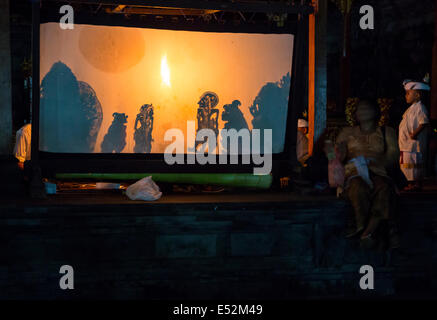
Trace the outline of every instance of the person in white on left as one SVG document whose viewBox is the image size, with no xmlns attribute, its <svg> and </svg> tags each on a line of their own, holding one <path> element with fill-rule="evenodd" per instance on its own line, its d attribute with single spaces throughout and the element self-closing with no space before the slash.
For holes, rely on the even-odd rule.
<svg viewBox="0 0 437 320">
<path fill-rule="evenodd" d="M 16 136 L 16 141 L 14 149 L 14 156 L 18 159 L 20 168 L 23 169 L 24 165 L 24 161 L 32 159 L 31 158 L 31 124 L 29 123 L 27 124 L 26 124 L 17 131 Z"/>
</svg>

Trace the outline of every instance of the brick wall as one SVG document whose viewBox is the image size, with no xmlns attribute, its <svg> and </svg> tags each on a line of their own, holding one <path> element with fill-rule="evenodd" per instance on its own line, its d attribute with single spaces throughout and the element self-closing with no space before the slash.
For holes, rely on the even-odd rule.
<svg viewBox="0 0 437 320">
<path fill-rule="evenodd" d="M 160 205 L 156 204 L 88 207 L 45 207 L 9 208 L 2 211 L 0 221 L 0 240 L 2 244 L 0 259 L 0 299 L 28 298 L 37 299 L 91 298 L 204 299 L 216 298 L 275 299 L 334 297 L 427 297 L 436 292 L 435 265 L 437 258 L 437 242 L 433 235 L 435 205 L 430 201 L 407 201 L 402 204 L 402 249 L 392 253 L 362 250 L 356 242 L 344 239 L 341 235 L 344 225 L 344 215 L 348 208 L 344 202 L 330 201 L 272 204 L 200 204 Z M 375 291 L 366 292 L 359 289 L 359 267 L 366 263 L 375 268 Z M 65 264 L 73 266 L 75 273 L 75 291 L 63 291 L 59 289 L 59 267 Z"/>
</svg>

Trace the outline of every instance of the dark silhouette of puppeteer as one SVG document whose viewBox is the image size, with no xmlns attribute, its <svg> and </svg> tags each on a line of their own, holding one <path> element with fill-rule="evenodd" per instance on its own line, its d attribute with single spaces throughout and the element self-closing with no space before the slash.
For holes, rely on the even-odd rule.
<svg viewBox="0 0 437 320">
<path fill-rule="evenodd" d="M 135 129 L 134 136 L 135 143 L 134 150 L 135 153 L 151 153 L 152 143 L 154 140 L 152 139 L 153 123 L 153 104 L 145 104 L 140 108 L 140 112 L 136 117 L 134 129 Z M 138 127 L 138 123 L 140 123 L 140 127 Z"/>
<path fill-rule="evenodd" d="M 260 129 L 260 141 L 264 141 L 264 130 L 268 129 L 272 129 L 272 153 L 279 153 L 283 151 L 285 140 L 285 135 L 286 121 L 288 106 L 288 102 L 290 87 L 290 74 L 288 73 L 280 79 L 280 81 L 274 83 L 272 82 L 267 83 L 263 86 L 254 100 L 252 105 L 248 108 L 253 117 L 252 123 L 253 129 Z M 260 153 L 264 153 L 264 144 L 261 142 Z"/>
<path fill-rule="evenodd" d="M 214 131 L 216 138 L 215 143 L 217 147 L 217 139 L 219 131 L 218 128 L 218 122 L 219 110 L 215 109 L 219 101 L 217 94 L 213 92 L 207 91 L 200 98 L 198 102 L 199 106 L 197 112 L 197 131 L 196 133 L 203 129 L 210 129 Z M 207 142 L 207 138 L 205 137 L 204 141 L 197 141 L 196 139 L 195 146 L 196 151 L 198 144 L 202 145 Z M 214 150 L 209 150 L 207 151 L 211 152 Z"/>
<path fill-rule="evenodd" d="M 248 125 L 241 110 L 238 108 L 241 106 L 241 102 L 239 100 L 235 100 L 230 104 L 223 105 L 222 120 L 225 121 L 224 128 L 227 130 L 234 129 L 239 132 L 241 129 L 248 129 Z M 226 143 L 226 148 L 222 149 L 229 154 L 232 150 L 230 145 L 231 141 L 228 137 Z M 242 140 L 240 136 L 238 139 L 238 153 L 241 154 L 242 152 Z M 224 142 L 222 138 L 222 143 Z"/>
<path fill-rule="evenodd" d="M 126 125 L 128 116 L 124 113 L 120 113 L 114 112 L 113 115 L 114 119 L 105 136 L 101 144 L 101 153 L 121 153 L 124 148 L 125 148 L 126 144 Z"/>
</svg>

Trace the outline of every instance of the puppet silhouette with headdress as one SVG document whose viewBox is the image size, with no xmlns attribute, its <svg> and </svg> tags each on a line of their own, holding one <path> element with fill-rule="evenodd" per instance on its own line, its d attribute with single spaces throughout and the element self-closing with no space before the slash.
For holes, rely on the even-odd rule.
<svg viewBox="0 0 437 320">
<path fill-rule="evenodd" d="M 140 112 L 136 117 L 134 129 L 135 129 L 134 136 L 135 143 L 134 150 L 135 153 L 150 153 L 151 151 L 153 139 L 152 140 L 153 120 L 153 104 L 145 104 L 140 108 Z M 138 127 L 138 123 L 140 123 L 140 127 Z"/>
<path fill-rule="evenodd" d="M 217 139 L 219 131 L 218 128 L 218 121 L 219 111 L 216 107 L 219 101 L 219 99 L 216 93 L 208 91 L 203 94 L 198 102 L 199 106 L 197 112 L 197 129 L 196 136 L 199 131 L 203 129 L 210 129 L 214 131 L 216 139 L 215 143 L 217 147 Z M 206 136 L 203 141 L 195 141 L 195 149 L 197 150 L 198 144 L 202 145 L 208 141 Z M 214 150 L 209 150 L 210 153 Z"/>
</svg>

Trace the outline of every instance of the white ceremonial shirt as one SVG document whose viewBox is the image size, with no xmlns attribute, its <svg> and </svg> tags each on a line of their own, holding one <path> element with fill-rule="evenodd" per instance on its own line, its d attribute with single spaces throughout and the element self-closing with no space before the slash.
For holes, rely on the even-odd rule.
<svg viewBox="0 0 437 320">
<path fill-rule="evenodd" d="M 420 101 L 411 105 L 405 112 L 402 120 L 399 127 L 399 147 L 400 151 L 411 152 L 423 152 L 426 150 L 427 136 L 427 130 L 422 130 L 416 138 L 416 140 L 410 139 L 410 134 L 414 132 L 420 125 L 429 123 L 428 113 L 424 104 Z"/>
<path fill-rule="evenodd" d="M 26 124 L 16 132 L 16 142 L 14 150 L 14 154 L 17 159 L 21 162 L 23 162 L 26 160 L 30 160 L 31 158 L 31 124 Z"/>
</svg>

